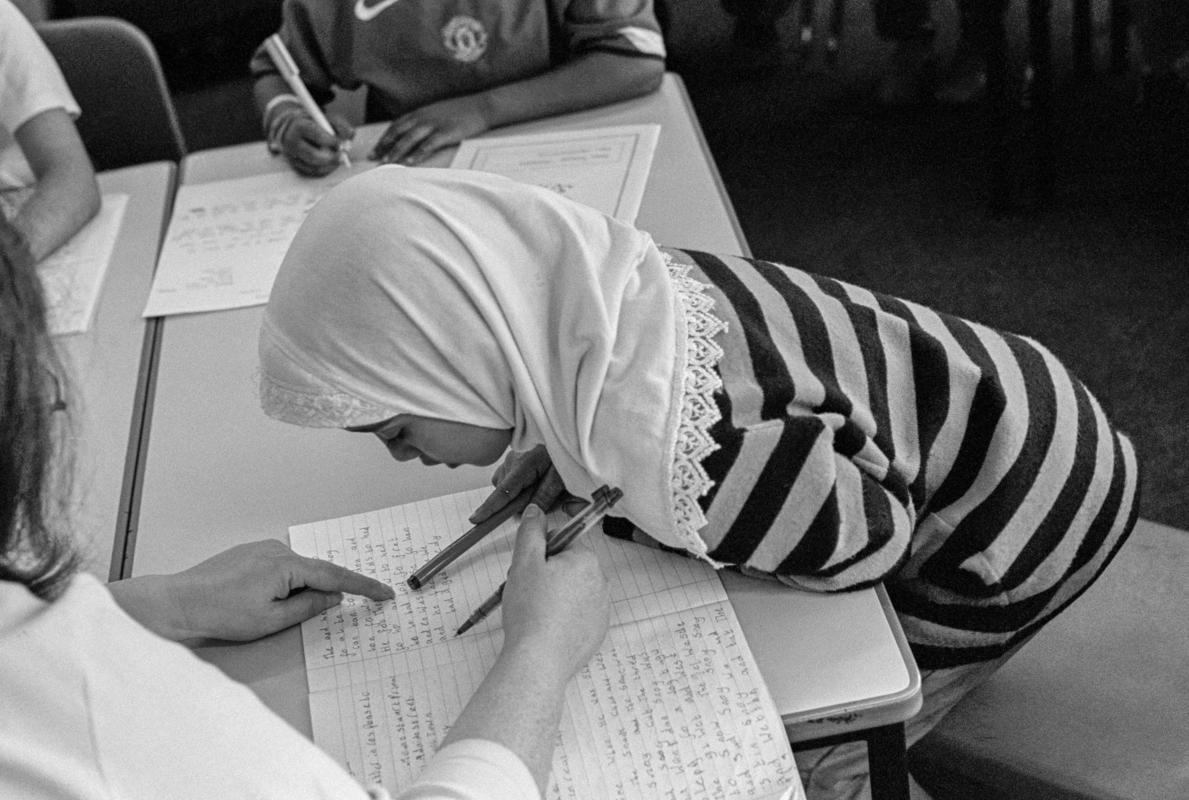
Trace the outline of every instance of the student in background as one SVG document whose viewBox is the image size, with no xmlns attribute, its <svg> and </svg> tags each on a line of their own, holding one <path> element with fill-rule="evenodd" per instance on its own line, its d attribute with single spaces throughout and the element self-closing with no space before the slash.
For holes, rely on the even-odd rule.
<svg viewBox="0 0 1189 800">
<path fill-rule="evenodd" d="M 368 121 L 392 121 L 369 157 L 380 161 L 415 164 L 435 152 L 491 128 L 614 102 L 656 90 L 663 75 L 665 50 L 650 0 L 520 0 L 498 3 L 469 0 L 430 3 L 419 0 L 378 0 L 328 3 L 317 0 L 285 0 L 280 35 L 317 103 L 330 102 L 335 87 L 351 90 L 367 86 Z M 251 60 L 256 96 L 270 150 L 283 153 L 297 172 L 316 176 L 331 173 L 339 163 L 338 148 L 354 134 L 346 120 L 330 115 L 338 138 L 322 130 L 291 94 L 262 45 Z"/>
<path fill-rule="evenodd" d="M 1189 5 L 1179 0 L 1140 0 L 1133 5 L 1132 11 L 1139 48 L 1138 59 L 1141 73 L 1139 103 L 1141 107 L 1154 111 L 1171 112 L 1184 107 L 1189 99 Z"/>
<path fill-rule="evenodd" d="M 923 674 L 923 710 L 906 727 L 912 743 L 1092 582 L 1128 536 L 1137 508 L 1137 468 L 1132 445 L 1110 423 L 1095 397 L 1042 346 L 1027 339 L 799 270 L 761 261 L 658 248 L 647 234 L 552 192 L 481 172 L 383 167 L 344 181 L 310 211 L 284 259 L 267 306 L 260 337 L 262 406 L 271 417 L 308 426 L 374 429 L 394 458 L 432 464 L 492 464 L 504 449 L 544 455 L 569 491 L 585 499 L 604 482 L 625 490 L 605 531 L 663 545 L 805 590 L 834 593 L 884 582 Z M 809 798 L 860 797 L 867 779 L 865 745 L 860 742 L 796 755 Z M 515 463 L 498 476 L 495 497 L 515 497 L 527 470 Z"/>
<path fill-rule="evenodd" d="M 918 105 L 931 97 L 944 105 L 963 105 L 983 99 L 987 79 L 987 34 L 993 21 L 1005 13 L 1006 0 L 956 0 L 959 19 L 959 35 L 955 48 L 935 85 L 935 63 L 937 58 L 933 44 L 935 33 L 930 0 L 873 0 L 872 7 L 876 32 L 880 39 L 892 43 L 893 47 L 876 90 L 877 103 L 891 107 Z M 722 8 L 734 18 L 733 40 L 754 52 L 753 58 L 771 68 L 779 61 L 780 44 L 777 25 L 794 0 L 721 0 Z"/>
<path fill-rule="evenodd" d="M 895 44 L 877 89 L 877 100 L 882 105 L 895 107 L 919 104 L 930 97 L 945 105 L 963 105 L 982 99 L 986 91 L 988 35 L 994 23 L 1003 17 L 1007 7 L 1007 0 L 956 0 L 959 20 L 959 36 L 953 52 L 935 84 L 933 74 L 936 57 L 933 45 L 935 31 L 931 10 L 931 0 L 874 0 L 876 31 L 880 38 Z"/>
<path fill-rule="evenodd" d="M 519 800 L 538 797 L 546 786 L 566 684 L 599 646 L 608 625 L 609 605 L 605 581 L 594 552 L 583 542 L 545 561 L 545 516 L 530 505 L 519 530 L 503 603 L 504 643 L 497 661 L 413 787 L 362 787 L 344 769 L 269 710 L 252 693 L 174 642 L 196 639 L 249 640 L 286 628 L 337 604 L 345 591 L 380 601 L 393 597 L 392 588 L 327 562 L 295 555 L 287 546 L 271 540 L 235 547 L 179 574 L 138 577 L 106 585 L 81 572 L 67 525 L 64 446 L 70 421 L 55 388 L 65 383 L 45 326 L 43 299 L 26 244 L 13 228 L 0 219 L 0 442 L 0 733 L 0 797 L 28 800 L 108 797 L 135 798 L 335 798 L 395 798 Z"/>
<path fill-rule="evenodd" d="M 76 233 L 99 210 L 100 196 L 92 165 L 72 120 L 80 111 L 54 59 L 28 21 L 10 0 L 0 0 L 0 192 L 9 198 L 9 203 L 0 198 L 0 207 L 23 234 L 35 261 L 40 261 Z"/>
</svg>

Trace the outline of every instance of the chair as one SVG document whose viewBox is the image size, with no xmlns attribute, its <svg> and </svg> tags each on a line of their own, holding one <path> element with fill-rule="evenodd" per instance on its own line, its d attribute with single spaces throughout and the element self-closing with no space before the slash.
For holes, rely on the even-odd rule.
<svg viewBox="0 0 1189 800">
<path fill-rule="evenodd" d="M 1133 533 L 1098 581 L 1081 597 L 1043 629 L 984 684 L 973 691 L 909 752 L 913 775 L 932 796 L 1008 800 L 1039 798 L 1046 800 L 1164 800 L 1189 797 L 1189 714 L 1185 714 L 1185 699 L 1189 694 L 1189 625 L 1184 614 L 1189 606 L 1189 532 L 1139 519 Z"/>
<path fill-rule="evenodd" d="M 75 124 L 96 169 L 101 171 L 139 163 L 164 160 L 179 161 L 186 153 L 185 142 L 155 49 L 149 39 L 139 28 L 121 19 L 106 17 L 84 17 L 39 22 L 34 25 L 59 65 L 70 88 L 83 111 Z"/>
</svg>

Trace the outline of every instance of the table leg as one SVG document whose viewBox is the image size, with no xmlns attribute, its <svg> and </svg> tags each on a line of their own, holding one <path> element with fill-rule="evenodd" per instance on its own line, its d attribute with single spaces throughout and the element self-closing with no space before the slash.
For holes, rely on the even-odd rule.
<svg viewBox="0 0 1189 800">
<path fill-rule="evenodd" d="M 894 723 L 860 731 L 837 734 L 795 742 L 792 746 L 794 751 L 811 750 L 861 740 L 866 741 L 872 800 L 909 800 L 909 791 L 905 729 L 903 723 Z"/>
<path fill-rule="evenodd" d="M 871 786 L 872 800 L 908 800 L 909 794 L 905 729 L 903 723 L 899 723 L 871 729 L 866 735 Z"/>
</svg>

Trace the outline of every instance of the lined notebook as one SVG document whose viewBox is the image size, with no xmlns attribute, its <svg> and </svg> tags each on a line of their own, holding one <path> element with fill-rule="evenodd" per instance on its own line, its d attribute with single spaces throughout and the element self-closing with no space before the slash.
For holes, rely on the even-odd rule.
<svg viewBox="0 0 1189 800">
<path fill-rule="evenodd" d="M 569 686 L 552 771 L 550 798 L 761 798 L 802 796 L 790 745 L 723 586 L 711 567 L 694 560 L 597 535 L 591 537 L 609 579 L 612 601 L 611 628 L 602 647 Z M 375 577 L 396 588 L 396 600 L 377 604 L 351 595 L 340 606 L 302 624 L 314 740 L 361 781 L 395 788 L 411 783 L 494 662 L 502 642 L 499 611 L 458 638 L 455 629 L 506 577 L 516 525 L 509 521 L 418 591 L 409 590 L 404 578 L 469 527 L 467 517 L 489 492 L 480 489 L 376 511 L 289 528 L 291 544 L 296 552 L 323 558 Z"/>
</svg>

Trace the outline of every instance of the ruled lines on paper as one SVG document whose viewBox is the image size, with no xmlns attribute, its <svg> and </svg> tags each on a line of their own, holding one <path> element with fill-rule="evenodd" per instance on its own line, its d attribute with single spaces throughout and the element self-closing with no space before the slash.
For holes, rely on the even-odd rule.
<svg viewBox="0 0 1189 800">
<path fill-rule="evenodd" d="M 609 578 L 613 607 L 611 629 L 604 644 L 569 687 L 553 767 L 552 798 L 763 797 L 796 783 L 796 770 L 780 718 L 772 704 L 721 583 L 710 567 L 697 561 L 601 536 L 591 537 Z M 315 741 L 362 780 L 397 788 L 413 780 L 495 661 L 502 642 L 498 613 L 460 638 L 452 635 L 458 624 L 505 579 L 515 525 L 510 521 L 416 593 L 403 584 L 406 576 L 466 528 L 466 517 L 487 493 L 476 490 L 374 512 L 293 527 L 289 532 L 293 548 L 372 575 L 396 587 L 396 600 L 377 604 L 356 597 L 302 625 Z"/>
</svg>

